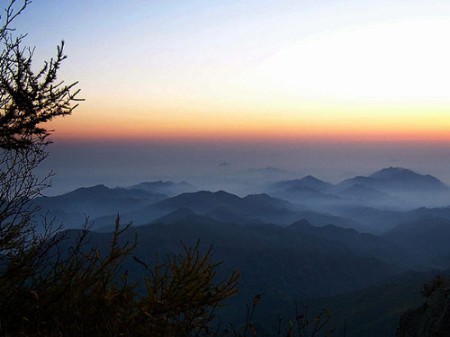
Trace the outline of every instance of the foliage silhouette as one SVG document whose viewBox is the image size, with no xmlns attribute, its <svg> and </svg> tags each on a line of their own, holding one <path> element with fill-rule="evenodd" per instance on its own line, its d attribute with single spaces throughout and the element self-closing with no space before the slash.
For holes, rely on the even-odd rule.
<svg viewBox="0 0 450 337">
<path fill-rule="evenodd" d="M 214 270 L 217 266 L 209 261 L 210 252 L 200 253 L 198 246 L 186 250 L 182 256 L 169 257 L 166 264 L 147 268 L 148 274 L 144 279 L 146 292 L 136 292 L 137 286 L 128 282 L 127 271 L 121 269 L 123 259 L 130 255 L 136 243 L 120 243 L 121 236 L 128 227 L 120 228 L 118 218 L 108 249 L 103 251 L 89 244 L 90 233 L 88 224 L 77 234 L 64 230 L 45 218 L 39 223 L 31 200 L 40 194 L 48 185 L 48 177 L 39 178 L 34 171 L 47 156 L 50 131 L 41 125 L 55 117 L 68 115 L 75 109 L 79 90 L 75 90 L 76 83 L 65 85 L 57 80 L 58 69 L 65 58 L 63 51 L 64 43 L 58 46 L 55 58 L 49 61 L 36 73 L 32 70 L 33 49 L 22 45 L 25 35 L 14 36 L 13 21 L 32 1 L 26 0 L 19 4 L 16 0 L 11 0 L 2 19 L 0 34 L 2 49 L 0 56 L 0 287 L 0 336 L 179 336 L 198 335 L 205 332 L 213 316 L 213 310 L 224 299 L 236 292 L 237 273 L 232 273 L 228 279 L 217 282 Z"/>
<path fill-rule="evenodd" d="M 64 52 L 64 41 L 57 48 L 56 56 L 48 61 L 36 72 L 33 69 L 33 59 L 34 49 L 22 45 L 26 35 L 13 35 L 14 30 L 11 26 L 12 23 L 32 1 L 26 0 L 19 6 L 17 0 L 11 0 L 2 18 L 3 25 L 0 29 L 0 39 L 2 46 L 0 57 L 0 148 L 24 148 L 32 146 L 36 141 L 43 142 L 50 133 L 42 124 L 58 116 L 64 116 L 69 114 L 78 106 L 73 102 L 80 101 L 77 97 L 80 90 L 75 88 L 77 82 L 67 85 L 62 81 L 57 82 L 57 74 L 62 62 L 66 59 Z"/>
<path fill-rule="evenodd" d="M 278 317 L 278 325 L 276 331 L 269 332 L 270 336 L 283 337 L 329 337 L 333 336 L 334 330 L 327 327 L 332 314 L 330 310 L 324 309 L 311 320 L 310 319 L 307 308 L 305 308 L 303 312 L 300 312 L 298 307 L 296 304 L 294 319 Z M 261 300 L 261 295 L 257 294 L 253 299 L 252 305 L 247 307 L 247 314 L 246 321 L 242 333 L 241 333 L 232 327 L 233 336 L 238 337 L 255 337 L 259 336 L 257 323 L 254 322 L 254 315 L 257 307 Z"/>
<path fill-rule="evenodd" d="M 230 335 L 231 331 L 221 330 L 214 319 L 215 310 L 223 301 L 237 292 L 238 272 L 233 272 L 223 279 L 218 279 L 216 272 L 218 264 L 210 261 L 211 249 L 202 252 L 198 243 L 192 248 L 185 247 L 182 254 L 168 257 L 163 263 L 150 266 L 135 257 L 135 262 L 142 266 L 145 272 L 142 280 L 130 282 L 122 261 L 131 256 L 137 242 L 123 242 L 123 234 L 130 226 L 121 227 L 118 216 L 107 249 L 101 249 L 92 245 L 90 227 L 88 221 L 80 232 L 64 230 L 47 218 L 37 219 L 37 210 L 30 202 L 49 186 L 49 176 L 38 177 L 34 172 L 48 155 L 47 148 L 51 131 L 45 127 L 45 123 L 56 117 L 69 115 L 77 106 L 79 91 L 74 83 L 67 85 L 57 80 L 58 70 L 65 59 L 63 42 L 58 46 L 55 58 L 48 61 L 36 73 L 33 69 L 33 48 L 22 46 L 26 35 L 14 35 L 12 24 L 32 1 L 11 0 L 0 20 L 0 39 L 2 46 L 0 59 L 0 336 L 173 336 L 205 336 Z M 244 334 L 257 335 L 249 315 Z M 301 322 L 298 333 L 303 333 L 306 321 Z M 286 330 L 286 336 L 292 336 L 292 330 Z M 321 323 L 312 330 L 323 329 Z M 252 311 L 259 301 L 255 299 Z"/>
<path fill-rule="evenodd" d="M 397 337 L 423 336 L 424 337 L 446 337 L 450 335 L 450 277 L 443 275 L 437 275 L 430 281 L 424 284 L 422 289 L 423 303 L 420 307 L 409 310 L 401 316 L 397 333 Z"/>
</svg>

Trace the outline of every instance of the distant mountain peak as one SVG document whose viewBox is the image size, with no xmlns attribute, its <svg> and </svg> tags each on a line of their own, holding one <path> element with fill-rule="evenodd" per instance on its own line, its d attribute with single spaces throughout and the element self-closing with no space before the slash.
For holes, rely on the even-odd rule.
<svg viewBox="0 0 450 337">
<path fill-rule="evenodd" d="M 322 182 L 323 182 L 323 181 L 311 175 L 308 175 L 306 176 L 299 180 L 306 181 Z"/>
<path fill-rule="evenodd" d="M 358 194 L 363 192 L 362 186 L 353 187 L 357 185 L 363 185 L 367 188 L 370 188 L 379 192 L 387 194 L 394 197 L 401 198 L 408 201 L 405 205 L 424 205 L 423 202 L 436 203 L 442 203 L 448 198 L 446 194 L 450 193 L 449 189 L 443 182 L 431 175 L 425 175 L 417 173 L 412 170 L 400 167 L 388 167 L 375 172 L 369 176 L 358 176 L 344 181 L 339 184 L 336 189 L 337 193 L 349 192 Z M 370 197 L 376 197 L 374 193 L 364 193 L 361 197 L 366 200 L 370 200 Z M 377 195 L 382 199 L 385 199 L 381 195 Z M 370 192 L 368 189 L 366 192 Z"/>
<path fill-rule="evenodd" d="M 404 168 L 398 167 L 390 167 L 378 171 L 372 174 L 370 178 L 382 181 L 383 180 L 387 181 L 392 180 L 414 182 L 419 183 L 423 183 L 435 185 L 436 187 L 440 185 L 444 188 L 444 184 L 440 180 L 435 177 L 431 175 L 424 175 L 417 173 L 412 170 Z"/>
<path fill-rule="evenodd" d="M 230 193 L 225 191 L 226 190 L 219 190 L 215 192 L 211 192 L 212 194 L 219 195 L 234 195 Z"/>
<path fill-rule="evenodd" d="M 312 184 L 328 185 L 330 184 L 326 182 L 311 175 L 308 175 L 304 177 L 299 180 L 305 183 Z"/>
<path fill-rule="evenodd" d="M 166 199 L 158 203 L 159 205 L 163 205 L 172 207 L 181 208 L 185 207 L 189 208 L 196 205 L 212 205 L 217 203 L 233 201 L 241 199 L 235 195 L 222 190 L 215 192 L 207 191 L 189 192 L 180 194 L 176 196 Z"/>
<path fill-rule="evenodd" d="M 319 179 L 311 175 L 308 175 L 300 179 L 288 180 L 280 181 L 274 184 L 275 188 L 287 189 L 291 190 L 300 189 L 308 189 L 318 191 L 325 191 L 329 189 L 332 185 L 329 183 Z"/>
<path fill-rule="evenodd" d="M 109 189 L 106 185 L 102 184 L 98 184 L 93 186 L 87 187 L 82 187 L 78 189 L 82 190 L 86 190 L 88 189 L 95 190 L 107 190 Z"/>
<path fill-rule="evenodd" d="M 63 194 L 63 196 L 72 196 L 80 194 L 83 194 L 87 192 L 92 193 L 103 193 L 109 191 L 111 189 L 103 184 L 99 184 L 97 185 L 96 185 L 88 187 L 83 187 L 76 189 L 73 191 Z"/>
<path fill-rule="evenodd" d="M 404 168 L 400 167 L 389 167 L 380 170 L 370 175 L 370 177 L 375 178 L 392 178 L 400 175 L 421 176 L 423 176 L 409 169 Z"/>
<path fill-rule="evenodd" d="M 262 200 L 274 200 L 276 199 L 272 197 L 265 193 L 262 193 L 258 194 L 250 194 L 244 197 L 243 199 L 247 199 Z"/>
</svg>

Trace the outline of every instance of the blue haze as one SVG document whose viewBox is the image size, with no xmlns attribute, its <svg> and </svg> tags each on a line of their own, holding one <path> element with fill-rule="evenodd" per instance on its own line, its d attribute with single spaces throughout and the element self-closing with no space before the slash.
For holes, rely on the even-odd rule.
<svg viewBox="0 0 450 337">
<path fill-rule="evenodd" d="M 368 175 L 382 168 L 391 166 L 408 168 L 423 174 L 432 174 L 446 183 L 450 183 L 450 145 L 443 143 L 338 143 L 324 142 L 320 143 L 304 142 L 218 142 L 150 142 L 72 142 L 56 141 L 50 148 L 50 155 L 40 168 L 41 174 L 53 170 L 55 174 L 52 180 L 52 188 L 45 191 L 46 195 L 60 194 L 82 186 L 104 184 L 110 187 L 125 186 L 145 181 L 160 180 L 187 181 L 200 188 L 213 190 L 224 189 L 241 195 L 256 191 L 254 186 L 278 179 L 297 178 L 310 174 L 333 183 L 358 175 Z"/>
</svg>

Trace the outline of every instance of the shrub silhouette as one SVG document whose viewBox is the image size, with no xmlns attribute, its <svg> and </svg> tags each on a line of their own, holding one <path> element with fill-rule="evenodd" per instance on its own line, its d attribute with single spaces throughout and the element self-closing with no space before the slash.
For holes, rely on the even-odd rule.
<svg viewBox="0 0 450 337">
<path fill-rule="evenodd" d="M 48 177 L 40 178 L 33 172 L 47 156 L 50 131 L 41 125 L 55 117 L 69 115 L 76 107 L 79 90 L 75 90 L 76 83 L 65 85 L 57 80 L 58 71 L 65 57 L 63 51 L 64 43 L 58 46 L 55 58 L 48 61 L 37 73 L 32 70 L 33 48 L 23 47 L 24 35 L 14 36 L 13 22 L 32 1 L 26 0 L 19 4 L 16 0 L 11 0 L 2 18 L 0 38 L 3 47 L 0 56 L 0 336 L 184 336 L 205 334 L 213 317 L 213 309 L 229 296 L 236 292 L 238 273 L 232 273 L 228 279 L 219 282 L 215 278 L 216 265 L 210 262 L 210 252 L 200 252 L 198 245 L 191 249 L 186 248 L 183 255 L 169 258 L 165 264 L 149 267 L 143 280 L 145 291 L 137 291 L 137 284 L 128 283 L 127 271 L 121 269 L 123 259 L 130 255 L 136 243 L 119 244 L 120 235 L 129 227 L 120 228 L 118 218 L 108 250 L 101 251 L 89 243 L 89 226 L 85 226 L 75 238 L 73 232 L 65 231 L 45 219 L 38 223 L 35 216 L 37 211 L 30 202 L 48 186 Z"/>
<path fill-rule="evenodd" d="M 38 71 L 33 71 L 33 59 L 34 49 L 23 45 L 25 35 L 13 35 L 15 30 L 12 26 L 13 21 L 20 15 L 31 2 L 31 0 L 24 0 L 20 6 L 17 0 L 11 0 L 0 21 L 4 24 L 0 27 L 0 39 L 2 46 L 0 57 L 0 142 L 2 148 L 25 148 L 30 147 L 37 142 L 41 144 L 50 133 L 42 124 L 58 116 L 64 116 L 69 114 L 78 106 L 73 102 L 80 101 L 77 97 L 79 90 L 75 89 L 77 82 L 65 86 L 64 81 L 57 81 L 57 74 L 62 62 L 66 59 L 64 52 L 64 41 L 57 48 L 56 56 L 45 63 Z"/>
<path fill-rule="evenodd" d="M 211 330 L 210 323 L 214 318 L 213 311 L 224 299 L 235 293 L 238 274 L 234 273 L 226 280 L 217 282 L 215 275 L 216 264 L 211 263 L 209 257 L 210 251 L 201 253 L 198 245 L 193 248 L 185 248 L 184 253 L 178 256 L 170 256 L 165 263 L 150 267 L 141 261 L 137 262 L 145 265 L 147 272 L 144 278 L 144 291 L 137 291 L 137 284 L 129 284 L 126 271 L 121 270 L 122 260 L 131 253 L 134 244 L 119 245 L 119 237 L 127 227 L 120 229 L 118 219 L 106 254 L 102 254 L 98 248 L 88 246 L 89 231 L 83 231 L 77 238 L 58 238 L 51 242 L 51 247 L 34 266 L 18 273 L 7 269 L 0 279 L 1 299 L 0 308 L 1 330 L 3 335 L 52 336 L 189 336 L 205 335 Z M 71 246 L 67 252 L 66 241 L 71 241 Z M 25 260 L 29 260 L 29 255 L 25 255 Z M 12 271 L 16 277 L 10 278 Z"/>
<path fill-rule="evenodd" d="M 58 46 L 55 58 L 50 60 L 37 72 L 32 71 L 33 48 L 23 46 L 25 35 L 14 36 L 13 22 L 32 1 L 11 0 L 1 19 L 0 36 L 2 47 L 0 55 L 0 336 L 45 336 L 49 337 L 102 336 L 192 336 L 243 335 L 235 331 L 221 331 L 214 321 L 214 309 L 237 291 L 238 272 L 233 272 L 223 280 L 217 279 L 216 270 L 218 264 L 210 261 L 211 250 L 201 251 L 199 244 L 191 248 L 185 247 L 182 254 L 168 257 L 162 264 L 148 265 L 135 257 L 135 261 L 145 272 L 142 280 L 130 282 L 127 270 L 123 269 L 123 260 L 131 256 L 137 242 L 123 243 L 121 237 L 130 225 L 121 228 L 118 217 L 107 249 L 99 249 L 90 243 L 90 227 L 86 224 L 81 231 L 67 231 L 45 218 L 38 221 L 32 201 L 48 186 L 48 176 L 41 178 L 35 175 L 35 170 L 48 155 L 47 149 L 50 132 L 43 124 L 56 117 L 68 115 L 76 108 L 79 90 L 75 88 L 77 83 L 67 85 L 57 81 L 58 70 L 65 59 L 63 42 Z M 303 335 L 308 322 L 297 314 L 297 331 L 289 326 L 277 335 Z M 257 334 L 250 315 L 245 325 L 244 336 Z M 319 320 L 311 332 L 312 337 L 321 329 L 323 320 Z M 255 299 L 252 311 L 259 300 Z"/>
<path fill-rule="evenodd" d="M 424 302 L 420 307 L 409 310 L 402 315 L 399 322 L 399 326 L 396 333 L 398 337 L 420 336 L 427 337 L 445 337 L 450 335 L 450 279 L 448 276 L 438 275 L 424 285 L 422 291 Z"/>
</svg>

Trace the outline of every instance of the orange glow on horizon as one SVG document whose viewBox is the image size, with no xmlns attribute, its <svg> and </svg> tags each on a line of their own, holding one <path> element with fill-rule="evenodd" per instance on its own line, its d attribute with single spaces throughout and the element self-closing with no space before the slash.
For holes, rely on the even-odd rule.
<svg viewBox="0 0 450 337">
<path fill-rule="evenodd" d="M 302 140 L 307 141 L 343 141 L 347 142 L 370 141 L 450 141 L 450 119 L 440 112 L 433 113 L 411 113 L 405 116 L 401 114 L 396 115 L 385 113 L 360 115 L 336 111 L 325 118 L 320 112 L 315 115 L 307 114 L 288 115 L 266 114 L 240 114 L 240 116 L 218 114 L 206 119 L 188 113 L 181 118 L 178 113 L 173 119 L 167 112 L 165 118 L 158 119 L 158 114 L 135 115 L 131 120 L 130 115 L 116 114 L 114 119 L 105 119 L 104 114 L 94 113 L 88 118 L 82 112 L 79 117 L 76 110 L 73 116 L 54 120 L 49 124 L 49 128 L 55 131 L 54 135 L 57 139 L 72 140 L 157 140 L 173 141 L 194 140 L 230 140 L 237 139 L 269 141 L 271 140 L 288 141 Z"/>
<path fill-rule="evenodd" d="M 54 46 L 63 37 L 67 39 L 67 59 L 57 76 L 67 84 L 79 81 L 80 97 L 85 99 L 70 117 L 56 119 L 49 124 L 55 140 L 146 140 L 182 142 L 192 140 L 205 141 L 310 141 L 315 142 L 450 141 L 450 65 L 450 45 L 446 43 L 450 29 L 450 1 L 400 1 L 392 5 L 391 1 L 290 1 L 281 3 L 274 1 L 224 2 L 219 6 L 214 2 L 183 2 L 147 1 L 138 6 L 133 1 L 111 2 L 106 6 L 96 4 L 102 11 L 91 11 L 92 4 L 73 1 L 45 2 L 26 10 L 18 32 L 28 32 L 27 44 L 37 46 L 36 61 L 53 56 Z M 125 20 L 117 26 L 117 17 Z"/>
</svg>

